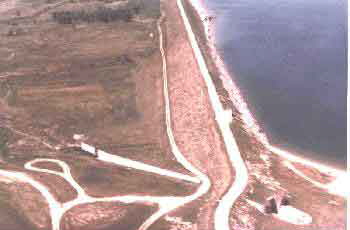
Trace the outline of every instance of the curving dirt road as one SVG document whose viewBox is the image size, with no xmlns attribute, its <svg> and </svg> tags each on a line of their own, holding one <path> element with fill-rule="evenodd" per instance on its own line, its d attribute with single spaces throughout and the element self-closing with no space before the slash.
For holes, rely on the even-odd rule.
<svg viewBox="0 0 350 230">
<path fill-rule="evenodd" d="M 213 82 L 203 56 L 199 47 L 185 11 L 181 0 L 177 0 L 177 5 L 180 11 L 188 36 L 201 73 L 208 89 L 209 98 L 214 111 L 216 120 L 218 124 L 223 137 L 227 153 L 236 173 L 235 179 L 232 185 L 226 194 L 222 198 L 219 203 L 215 213 L 215 230 L 230 230 L 229 219 L 230 211 L 235 201 L 244 190 L 248 182 L 248 172 L 243 160 L 241 157 L 236 141 L 230 129 L 230 124 L 232 121 L 232 112 L 229 110 L 224 110 Z"/>
<path fill-rule="evenodd" d="M 171 125 L 170 103 L 169 102 L 167 75 L 166 59 L 163 44 L 163 35 L 161 27 L 161 23 L 163 19 L 163 14 L 157 22 L 159 34 L 160 42 L 159 46 L 162 57 L 163 67 L 163 80 L 165 105 L 166 125 L 167 134 L 172 151 L 175 157 L 183 166 L 197 177 L 197 179 L 192 177 L 151 166 L 138 162 L 126 159 L 121 163 L 119 157 L 100 151 L 98 160 L 100 160 L 120 165 L 120 164 L 127 165 L 134 168 L 166 176 L 175 177 L 179 179 L 190 181 L 196 183 L 201 182 L 201 184 L 195 193 L 191 195 L 183 197 L 175 197 L 169 196 L 165 197 L 151 196 L 118 196 L 99 198 L 92 197 L 86 194 L 84 190 L 74 179 L 70 171 L 70 167 L 63 161 L 54 159 L 35 159 L 26 163 L 24 167 L 29 170 L 44 173 L 52 174 L 64 178 L 77 192 L 77 197 L 70 201 L 63 203 L 58 202 L 44 185 L 36 181 L 29 176 L 23 173 L 3 170 L 0 170 L 0 175 L 14 179 L 14 180 L 29 183 L 41 193 L 48 203 L 50 211 L 52 226 L 52 230 L 59 230 L 61 220 L 65 212 L 77 205 L 98 202 L 108 202 L 117 201 L 127 203 L 139 202 L 150 203 L 155 203 L 159 205 L 159 210 L 152 215 L 140 226 L 139 230 L 145 230 L 161 217 L 177 208 L 197 199 L 208 191 L 211 184 L 209 178 L 192 165 L 184 156 L 180 151 L 175 141 Z M 63 172 L 59 172 L 47 169 L 39 168 L 32 165 L 38 162 L 48 162 L 55 163 L 61 167 Z"/>
<path fill-rule="evenodd" d="M 21 181 L 30 184 L 41 193 L 48 203 L 50 211 L 52 227 L 53 230 L 60 230 L 60 223 L 63 216 L 66 212 L 75 206 L 83 204 L 99 202 L 110 202 L 117 201 L 125 203 L 133 203 L 137 202 L 144 203 L 154 203 L 159 205 L 159 210 L 146 220 L 139 229 L 144 230 L 148 228 L 152 224 L 161 216 L 180 206 L 185 203 L 187 199 L 191 199 L 193 195 L 187 197 L 157 196 L 118 196 L 98 198 L 87 195 L 83 188 L 79 185 L 73 177 L 70 171 L 70 167 L 64 162 L 60 160 L 39 158 L 31 161 L 25 164 L 26 169 L 38 172 L 53 174 L 61 177 L 67 181 L 77 192 L 77 197 L 70 201 L 63 203 L 58 202 L 44 185 L 36 181 L 24 173 L 0 170 L 0 175 L 11 178 L 17 181 Z M 59 172 L 47 169 L 43 169 L 32 165 L 39 162 L 48 162 L 55 163 L 61 167 L 63 172 Z"/>
<path fill-rule="evenodd" d="M 331 182 L 332 183 L 324 184 L 319 182 L 307 176 L 302 172 L 294 167 L 292 163 L 287 161 L 283 162 L 285 166 L 295 173 L 295 174 L 299 176 L 313 184 L 315 186 L 325 190 L 329 192 L 330 193 L 346 198 L 350 193 L 349 191 L 349 187 L 347 186 L 348 176 L 346 173 L 340 174 L 337 175 L 336 179 Z"/>
</svg>

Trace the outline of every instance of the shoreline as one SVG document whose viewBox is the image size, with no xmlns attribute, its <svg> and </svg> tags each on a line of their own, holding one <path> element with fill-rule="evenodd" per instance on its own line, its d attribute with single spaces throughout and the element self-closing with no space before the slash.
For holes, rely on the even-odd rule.
<svg viewBox="0 0 350 230">
<path fill-rule="evenodd" d="M 165 31 L 167 62 L 169 96 L 172 114 L 172 125 L 174 130 L 175 140 L 187 159 L 191 162 L 202 172 L 208 176 L 211 181 L 211 187 L 208 193 L 199 201 L 198 213 L 190 212 L 191 218 L 199 229 L 213 229 L 215 223 L 214 218 L 217 207 L 225 193 L 238 176 L 237 171 L 232 165 L 231 159 L 227 151 L 233 149 L 236 145 L 230 145 L 228 150 L 226 145 L 227 139 L 220 129 L 220 123 L 217 118 L 217 110 L 223 111 L 218 96 L 215 91 L 215 87 L 208 76 L 206 66 L 193 33 L 187 14 L 183 8 L 183 1 L 167 1 L 164 6 L 166 16 L 165 23 Z M 225 125 L 227 132 L 232 137 L 229 127 Z M 233 156 L 239 156 L 239 154 L 230 154 Z M 227 211 L 227 221 L 229 213 Z"/>
<path fill-rule="evenodd" d="M 178 0 L 183 6 L 181 11 L 184 25 L 187 29 L 188 38 L 193 50 L 182 50 L 182 55 L 188 51 L 189 61 L 194 68 L 183 84 L 194 84 L 198 86 L 201 81 L 198 77 L 198 69 L 205 82 L 203 90 L 208 91 L 209 99 L 214 91 L 217 98 L 211 101 L 212 113 L 220 127 L 222 123 L 229 120 L 229 125 L 224 124 L 224 134 L 233 134 L 238 146 L 237 152 L 227 152 L 226 154 L 230 157 L 231 165 L 235 170 L 235 180 L 217 202 L 215 206 L 215 229 L 223 229 L 222 221 L 228 220 L 229 229 L 236 230 L 269 229 L 273 227 L 277 229 L 296 230 L 302 230 L 306 226 L 317 229 L 332 226 L 339 230 L 345 230 L 344 220 L 348 191 L 346 187 L 347 175 L 338 170 L 299 157 L 264 143 L 249 130 L 241 117 L 241 113 L 232 101 L 224 81 L 218 67 L 217 62 L 210 51 L 208 36 L 202 23 L 203 17 L 198 16 L 197 12 L 191 4 L 191 0 Z M 268 215 L 253 203 L 261 207 L 266 203 L 266 198 L 277 194 L 286 194 L 290 199 L 289 208 L 295 211 L 295 218 L 300 220 L 296 222 L 283 215 Z M 244 181 L 245 170 L 249 174 L 243 191 L 241 186 Z M 241 167 L 241 163 L 234 159 L 241 157 L 245 166 Z M 186 103 L 190 103 L 193 99 L 187 97 L 187 93 L 183 93 L 187 98 Z M 196 58 L 193 64 L 193 56 Z M 221 177 L 218 174 L 215 178 Z M 216 168 L 220 166 L 216 163 Z"/>
<path fill-rule="evenodd" d="M 205 56 L 206 62 L 212 62 L 216 66 L 211 66 L 211 63 L 207 63 L 210 68 L 209 69 L 213 72 L 212 77 L 216 87 L 225 90 L 227 95 L 224 100 L 229 100 L 229 102 L 225 101 L 222 104 L 227 105 L 237 112 L 238 119 L 242 120 L 242 128 L 256 139 L 268 150 L 274 154 L 295 162 L 300 163 L 315 168 L 321 172 L 337 177 L 338 176 L 342 176 L 346 173 L 346 169 L 344 170 L 337 167 L 331 166 L 316 160 L 309 159 L 304 156 L 293 151 L 289 151 L 273 145 L 269 141 L 267 137 L 249 109 L 247 104 L 240 93 L 239 87 L 235 84 L 225 66 L 225 64 L 218 53 L 215 44 L 215 37 L 214 33 L 215 29 L 215 25 L 210 23 L 210 21 L 203 18 L 210 16 L 210 12 L 202 1 L 184 0 L 186 11 L 194 11 L 194 20 L 191 20 L 191 24 L 198 23 L 201 28 L 197 28 L 194 26 L 197 37 L 196 37 Z M 222 90 L 217 90 L 221 93 Z M 217 68 L 213 71 L 211 70 Z M 217 82 L 218 80 L 222 82 Z"/>
<path fill-rule="evenodd" d="M 194 33 L 187 14 L 183 5 L 182 0 L 177 0 L 177 5 L 179 9 L 188 38 L 187 39 L 191 46 L 194 57 L 201 76 L 204 81 L 207 90 L 209 102 L 218 127 L 225 147 L 226 153 L 231 164 L 235 171 L 235 180 L 229 186 L 225 193 L 221 197 L 218 202 L 214 213 L 214 226 L 216 230 L 221 229 L 230 230 L 230 216 L 232 207 L 237 200 L 246 189 L 249 179 L 248 169 L 242 157 L 234 134 L 231 130 L 232 116 L 232 110 L 224 107 L 220 100 L 220 96 L 217 91 L 216 87 L 211 76 L 211 74 Z"/>
</svg>

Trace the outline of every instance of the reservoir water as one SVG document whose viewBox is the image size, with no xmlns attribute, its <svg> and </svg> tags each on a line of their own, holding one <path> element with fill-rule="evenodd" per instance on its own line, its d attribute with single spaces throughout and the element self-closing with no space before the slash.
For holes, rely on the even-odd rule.
<svg viewBox="0 0 350 230">
<path fill-rule="evenodd" d="M 215 17 L 215 42 L 219 53 L 255 117 L 272 144 L 301 154 L 309 158 L 342 168 L 346 168 L 346 109 L 347 77 L 347 2 L 342 0 L 204 0 L 204 4 Z"/>
</svg>

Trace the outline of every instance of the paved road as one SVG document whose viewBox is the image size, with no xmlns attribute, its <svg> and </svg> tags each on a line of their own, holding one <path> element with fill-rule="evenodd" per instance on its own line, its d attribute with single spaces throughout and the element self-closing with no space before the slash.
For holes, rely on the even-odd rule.
<svg viewBox="0 0 350 230">
<path fill-rule="evenodd" d="M 185 11 L 181 0 L 177 0 L 177 4 L 181 14 L 188 36 L 190 42 L 200 70 L 208 89 L 209 98 L 214 111 L 216 120 L 223 137 L 226 149 L 231 163 L 235 170 L 235 179 L 228 191 L 221 199 L 215 212 L 215 217 L 214 222 L 216 230 L 230 230 L 229 221 L 230 211 L 235 201 L 244 190 L 248 182 L 248 172 L 243 160 L 242 159 L 237 145 L 230 128 L 230 124 L 232 121 L 232 112 L 224 109 L 219 99 L 219 97 L 214 84 L 210 75 L 203 56 L 199 47 Z"/>
<path fill-rule="evenodd" d="M 288 161 L 283 161 L 284 165 L 291 170 L 296 174 L 306 180 L 313 184 L 315 186 L 325 190 L 329 192 L 330 193 L 346 198 L 350 194 L 349 189 L 350 191 L 348 184 L 349 178 L 347 174 L 346 173 L 338 175 L 335 180 L 327 184 L 321 183 L 307 176 L 302 172 L 294 167 L 292 163 Z"/>
<path fill-rule="evenodd" d="M 312 222 L 312 216 L 311 216 L 307 213 L 303 211 L 288 205 L 284 206 L 280 206 L 277 214 L 273 213 L 272 215 L 273 217 L 285 222 L 290 223 L 294 225 L 304 225 L 311 224 Z M 264 205 L 247 199 L 246 201 L 252 206 L 262 213 L 265 213 L 264 209 Z"/>
<path fill-rule="evenodd" d="M 51 174 L 62 177 L 64 179 L 77 191 L 77 197 L 70 201 L 63 203 L 58 202 L 45 186 L 24 173 L 2 170 L 0 170 L 0 175 L 11 178 L 16 181 L 22 181 L 30 184 L 39 191 L 48 203 L 50 211 L 52 227 L 53 230 L 59 230 L 62 217 L 68 210 L 75 206 L 88 203 L 103 202 L 109 202 L 118 201 L 124 203 L 131 203 L 138 202 L 147 204 L 151 202 L 159 205 L 159 210 L 152 216 L 159 216 L 159 214 L 165 214 L 184 203 L 186 197 L 158 196 L 138 196 L 134 195 L 118 196 L 98 198 L 87 195 L 85 191 L 73 177 L 70 171 L 70 167 L 63 161 L 54 159 L 44 159 L 40 158 L 31 161 L 25 164 L 25 168 L 33 171 Z M 39 162 L 49 162 L 57 164 L 61 167 L 63 172 L 40 168 L 32 165 Z M 140 230 L 146 230 L 156 219 L 149 217 L 140 228 Z"/>
<path fill-rule="evenodd" d="M 186 169 L 193 173 L 196 177 L 200 179 L 201 184 L 195 193 L 189 196 L 183 198 L 180 203 L 175 206 L 161 209 L 151 217 L 152 221 L 149 222 L 155 221 L 170 211 L 175 209 L 197 199 L 206 193 L 207 193 L 211 185 L 209 178 L 192 165 L 184 156 L 179 149 L 176 143 L 173 132 L 171 124 L 171 117 L 168 85 L 167 66 L 166 57 L 163 44 L 164 40 L 161 25 L 164 15 L 162 11 L 162 14 L 160 18 L 157 23 L 157 27 L 159 34 L 159 46 L 161 54 L 162 60 L 162 71 L 164 94 L 165 107 L 166 125 L 166 129 L 172 153 L 173 153 L 177 161 L 183 165 Z M 141 226 L 140 230 L 144 230 L 150 225 L 145 223 Z"/>
<path fill-rule="evenodd" d="M 101 150 L 98 150 L 98 160 L 108 162 L 113 162 L 114 164 L 123 166 L 139 170 L 145 171 L 149 173 L 153 173 L 159 175 L 167 177 L 185 181 L 193 183 L 201 183 L 201 180 L 197 177 L 195 177 L 176 172 L 165 169 L 164 169 L 147 164 L 126 158 L 111 154 L 108 153 Z"/>
<path fill-rule="evenodd" d="M 88 203 L 103 202 L 110 202 L 117 201 L 125 203 L 130 203 L 139 202 L 147 204 L 151 202 L 159 205 L 159 210 L 147 219 L 138 230 L 145 230 L 161 217 L 171 211 L 184 205 L 189 202 L 198 198 L 198 197 L 206 192 L 206 185 L 202 184 L 197 191 L 197 192 L 191 195 L 183 197 L 163 196 L 138 196 L 132 195 L 98 198 L 87 195 L 85 191 L 73 177 L 69 166 L 63 161 L 55 159 L 38 158 L 26 163 L 24 167 L 28 170 L 59 176 L 66 180 L 77 192 L 77 197 L 70 201 L 63 203 L 58 202 L 45 186 L 24 173 L 2 170 L 0 170 L 0 175 L 6 177 L 13 179 L 15 181 L 20 181 L 28 183 L 38 190 L 46 200 L 49 206 L 52 228 L 54 230 L 59 230 L 62 217 L 66 212 L 75 206 Z M 122 160 L 126 160 L 121 162 L 119 157 L 107 153 L 99 150 L 98 156 L 104 161 L 118 165 L 122 165 L 157 174 L 168 177 L 175 178 L 196 183 L 197 181 L 186 175 L 159 168 L 135 161 L 122 158 Z M 63 172 L 38 167 L 34 164 L 41 162 L 49 162 L 54 163 L 61 167 L 62 171 Z M 7 183 L 11 183 L 14 181 L 4 181 Z"/>
<path fill-rule="evenodd" d="M 184 22 L 185 27 L 199 67 L 208 89 L 209 97 L 214 110 L 217 122 L 222 133 L 228 154 L 236 173 L 234 182 L 230 189 L 224 196 L 219 204 L 215 214 L 215 230 L 229 230 L 229 216 L 230 210 L 235 201 L 244 190 L 248 182 L 248 172 L 241 157 L 234 138 L 229 127 L 231 112 L 224 111 L 221 104 L 203 57 L 196 40 L 181 0 L 177 0 L 177 4 Z M 268 140 L 261 137 L 259 138 L 269 151 L 293 162 L 298 162 L 310 167 L 316 168 L 322 172 L 332 175 L 336 177 L 334 181 L 328 184 L 323 184 L 311 179 L 298 170 L 289 163 L 286 166 L 298 175 L 316 186 L 324 189 L 331 193 L 345 197 L 349 196 L 350 190 L 347 185 L 346 181 L 348 181 L 349 176 L 346 172 L 321 164 L 303 158 L 295 155 L 271 145 Z M 242 103 L 238 106 L 243 115 L 243 120 L 250 126 L 254 127 L 254 120 L 245 103 Z"/>
<path fill-rule="evenodd" d="M 196 177 L 192 177 L 178 173 L 148 165 L 143 163 L 120 157 L 109 154 L 100 150 L 98 153 L 98 160 L 126 166 L 169 177 L 171 177 L 196 183 L 201 183 L 197 190 L 194 194 L 184 197 L 160 196 L 117 196 L 100 198 L 90 197 L 73 177 L 70 171 L 70 167 L 63 161 L 54 159 L 35 159 L 26 163 L 25 166 L 26 169 L 38 172 L 52 174 L 64 178 L 77 192 L 77 197 L 70 201 L 63 203 L 58 202 L 44 185 L 24 173 L 2 170 L 0 170 L 0 175 L 18 181 L 29 183 L 41 193 L 48 203 L 50 211 L 52 226 L 52 230 L 59 230 L 62 217 L 65 213 L 73 207 L 82 204 L 98 202 L 108 202 L 117 201 L 126 203 L 139 202 L 143 202 L 147 203 L 152 202 L 159 205 L 159 209 L 142 224 L 139 230 L 145 230 L 161 217 L 170 212 L 188 203 L 197 199 L 209 190 L 211 183 L 207 176 L 194 167 L 183 155 L 176 144 L 171 125 L 170 103 L 169 102 L 167 75 L 166 59 L 163 47 L 163 35 L 161 27 L 162 16 L 157 23 L 160 39 L 159 45 L 162 58 L 163 70 L 164 94 L 165 104 L 166 126 L 167 133 L 171 149 L 176 159 L 188 170 L 193 173 Z M 39 162 L 51 162 L 57 164 L 62 168 L 63 172 L 40 168 L 32 165 Z"/>
</svg>

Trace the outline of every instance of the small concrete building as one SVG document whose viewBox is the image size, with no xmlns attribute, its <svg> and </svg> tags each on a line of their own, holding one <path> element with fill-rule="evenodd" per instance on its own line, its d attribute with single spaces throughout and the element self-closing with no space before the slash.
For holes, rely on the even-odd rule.
<svg viewBox="0 0 350 230">
<path fill-rule="evenodd" d="M 276 214 L 278 213 L 278 209 L 276 199 L 273 197 L 268 197 L 266 201 L 264 207 L 264 212 L 268 214 L 276 213 Z"/>
<path fill-rule="evenodd" d="M 286 206 L 290 204 L 287 194 L 288 193 L 282 192 L 278 193 L 277 193 L 272 196 L 268 197 L 265 203 L 264 208 L 264 212 L 268 214 L 276 213 L 277 214 L 280 207 L 281 206 Z"/>
<path fill-rule="evenodd" d="M 89 154 L 90 154 L 95 157 L 98 157 L 98 152 L 95 147 L 92 146 L 82 142 L 81 145 L 81 149 Z"/>
</svg>

